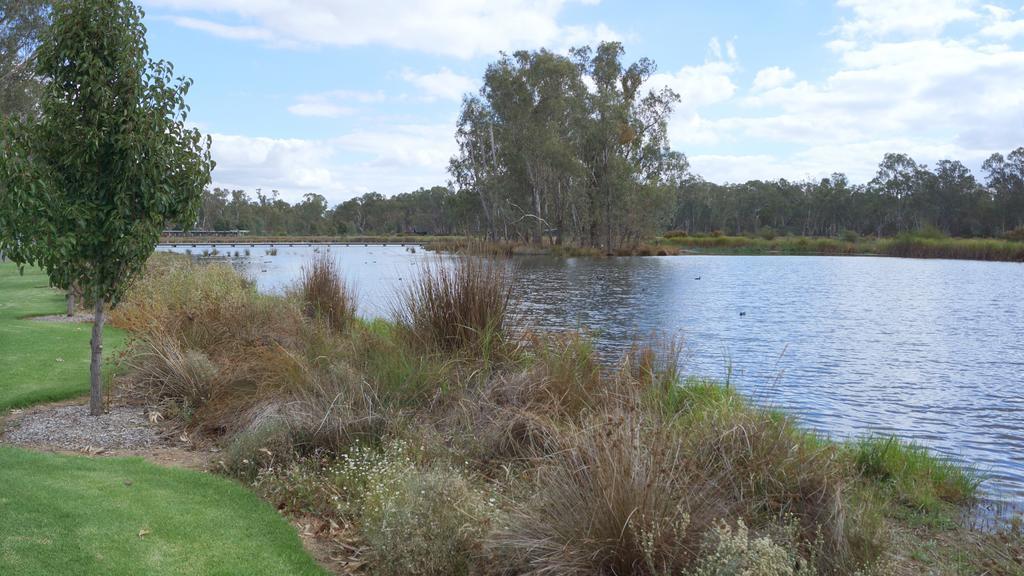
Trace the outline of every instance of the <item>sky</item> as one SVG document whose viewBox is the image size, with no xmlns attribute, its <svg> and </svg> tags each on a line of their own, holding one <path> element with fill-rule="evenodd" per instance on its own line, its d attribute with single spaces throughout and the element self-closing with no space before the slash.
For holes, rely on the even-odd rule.
<svg viewBox="0 0 1024 576">
<path fill-rule="evenodd" d="M 447 162 L 455 152 L 454 129 L 463 94 L 478 91 L 485 68 L 505 51 L 545 48 L 564 53 L 571 47 L 612 39 L 624 43 L 626 63 L 647 56 L 659 66 L 648 87 L 671 86 L 682 98 L 668 127 L 672 147 L 688 155 L 692 171 L 713 182 L 741 182 L 753 179 L 815 179 L 843 171 L 856 183 L 870 179 L 885 152 L 907 152 L 921 164 L 956 158 L 977 172 L 988 155 L 1024 146 L 1024 5 L 1021 0 L 720 0 L 716 2 L 597 0 L 143 0 L 151 58 L 173 61 L 176 73 L 192 77 L 190 122 L 213 137 L 214 185 L 248 192 L 278 190 L 284 199 L 297 202 L 305 193 L 321 193 L 333 204 L 373 190 L 388 195 L 448 183 Z"/>
</svg>

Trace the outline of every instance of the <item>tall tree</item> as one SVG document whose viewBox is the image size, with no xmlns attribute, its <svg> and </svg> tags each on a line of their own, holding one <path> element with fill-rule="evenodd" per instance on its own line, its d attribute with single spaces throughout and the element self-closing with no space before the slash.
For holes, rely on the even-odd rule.
<svg viewBox="0 0 1024 576">
<path fill-rule="evenodd" d="M 100 374 L 105 303 L 116 304 L 129 280 L 141 271 L 168 221 L 187 227 L 194 224 L 203 188 L 210 183 L 210 141 L 194 129 L 186 128 L 188 78 L 173 79 L 171 63 L 149 60 L 142 11 L 129 0 L 64 0 L 53 6 L 52 23 L 39 44 L 36 74 L 46 79 L 40 102 L 41 117 L 5 122 L 0 163 L 0 247 L 18 263 L 42 266 L 53 284 L 64 289 L 75 284 L 94 305 L 95 316 L 92 335 L 90 413 L 102 414 Z"/>
<path fill-rule="evenodd" d="M 506 55 L 488 67 L 479 95 L 465 98 L 456 133 L 459 151 L 449 166 L 457 184 L 477 195 L 490 237 L 541 242 L 546 233 L 552 243 L 565 239 L 610 250 L 625 242 L 635 242 L 670 219 L 674 185 L 688 172 L 684 155 L 670 151 L 667 139 L 667 121 L 679 97 L 669 89 L 644 89 L 656 67 L 646 58 L 627 66 L 622 63 L 623 47 L 615 43 L 602 43 L 595 49 L 574 49 L 569 58 L 543 50 Z"/>
</svg>

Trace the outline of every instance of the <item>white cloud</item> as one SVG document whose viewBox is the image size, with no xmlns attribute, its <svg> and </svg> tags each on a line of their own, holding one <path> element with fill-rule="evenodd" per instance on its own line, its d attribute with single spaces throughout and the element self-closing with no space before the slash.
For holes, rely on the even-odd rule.
<svg viewBox="0 0 1024 576">
<path fill-rule="evenodd" d="M 786 155 L 764 154 L 697 154 L 689 157 L 692 169 L 711 181 L 737 183 L 755 179 L 770 180 L 785 178 L 792 181 L 815 180 L 828 177 L 835 172 L 843 172 L 854 182 L 866 182 L 874 176 L 879 162 L 885 153 L 895 151 L 906 152 L 919 161 L 932 162 L 937 159 L 952 158 L 958 159 L 968 164 L 980 164 L 988 154 L 979 151 L 963 148 L 949 142 L 924 142 L 910 138 L 889 138 L 851 143 L 839 141 L 831 143 L 823 142 Z"/>
<path fill-rule="evenodd" d="M 983 34 L 1003 37 L 985 28 L 1001 22 L 1012 22 L 1012 12 L 989 7 L 975 13 L 973 2 L 942 1 L 928 4 L 930 13 L 917 25 L 902 19 L 909 7 L 922 6 L 918 1 L 870 2 L 859 0 L 838 0 L 838 4 L 852 9 L 855 17 L 835 32 L 841 36 L 824 44 L 836 57 L 836 69 L 824 79 L 795 81 L 792 75 L 769 68 L 757 73 L 751 94 L 741 99 L 738 111 L 717 117 L 673 120 L 675 133 L 694 132 L 690 139 L 674 137 L 673 142 L 692 143 L 690 159 L 695 171 L 712 180 L 744 181 L 753 178 L 819 178 L 835 171 L 846 172 L 854 181 L 870 179 L 885 152 L 904 152 L 929 165 L 943 158 L 956 158 L 977 169 L 987 155 L 1021 146 L 1024 119 L 1024 49 L 1006 44 L 985 43 Z M 963 22 L 956 36 L 941 31 L 952 22 Z M 866 22 L 879 24 L 876 30 L 867 29 Z M 745 153 L 733 152 L 740 145 Z"/>
<path fill-rule="evenodd" d="M 269 41 L 273 40 L 273 34 L 268 30 L 264 28 L 248 26 L 232 26 L 201 19 L 179 16 L 172 16 L 165 18 L 181 27 L 187 28 L 204 32 L 220 37 L 237 40 L 256 40 Z"/>
<path fill-rule="evenodd" d="M 289 112 L 298 116 L 336 118 L 354 114 L 357 110 L 353 103 L 365 104 L 380 101 L 384 99 L 383 93 L 346 90 L 337 90 L 329 92 L 299 96 L 296 102 L 288 107 Z"/>
<path fill-rule="evenodd" d="M 369 165 L 384 169 L 403 168 L 425 169 L 444 173 L 450 158 L 456 151 L 454 136 L 454 117 L 451 123 L 426 125 L 410 124 L 383 127 L 378 129 L 354 131 L 333 140 L 335 144 L 345 150 L 370 155 Z"/>
<path fill-rule="evenodd" d="M 213 173 L 213 185 L 234 189 L 241 188 L 253 191 L 257 188 L 281 190 L 284 197 L 290 201 L 296 201 L 304 192 L 336 189 L 338 184 L 328 167 L 334 152 L 333 148 L 315 141 L 298 139 L 279 139 L 219 134 L 213 134 L 212 154 L 217 163 Z"/>
<path fill-rule="evenodd" d="M 727 42 L 725 51 L 717 37 L 712 37 L 709 42 L 707 52 L 708 58 L 703 65 L 685 66 L 673 73 L 657 73 L 651 76 L 645 84 L 645 89 L 657 89 L 668 87 L 680 95 L 681 101 L 677 107 L 669 126 L 669 137 L 672 144 L 678 147 L 682 144 L 707 144 L 717 141 L 717 137 L 700 114 L 700 109 L 727 101 L 733 98 L 738 88 L 732 78 L 737 69 L 735 61 L 736 52 L 732 41 Z"/>
<path fill-rule="evenodd" d="M 585 25 L 566 25 L 558 22 L 563 8 L 573 0 L 449 0 L 442 2 L 422 2 L 418 0 L 379 0 L 375 2 L 356 0 L 146 0 L 146 6 L 174 10 L 191 10 L 218 15 L 229 14 L 256 25 L 242 27 L 193 18 L 174 20 L 181 25 L 232 38 L 272 41 L 283 44 L 350 46 L 377 44 L 432 53 L 468 58 L 478 55 L 492 55 L 501 50 L 589 43 L 601 39 L 613 39 L 618 36 L 604 24 Z"/>
<path fill-rule="evenodd" d="M 419 74 L 408 69 L 402 71 L 402 78 L 416 86 L 422 91 L 425 98 L 431 100 L 438 98 L 456 101 L 460 101 L 464 94 L 475 90 L 477 83 L 471 78 L 457 74 L 446 68 L 442 68 L 436 73 Z"/>
<path fill-rule="evenodd" d="M 334 138 L 322 139 L 286 139 L 219 134 L 213 134 L 213 155 L 217 163 L 213 176 L 213 186 L 254 191 L 261 187 L 265 193 L 276 188 L 284 199 L 293 203 L 309 192 L 322 194 L 333 204 L 363 193 L 376 191 L 389 195 L 447 182 L 447 163 L 455 148 L 452 124 L 420 125 L 415 124 L 386 126 L 379 129 L 353 131 Z"/>
<path fill-rule="evenodd" d="M 838 28 L 841 35 L 848 37 L 864 36 L 873 37 L 882 37 L 894 34 L 916 37 L 936 36 L 952 23 L 977 19 L 980 15 L 974 10 L 975 0 L 838 0 L 838 7 L 851 9 L 855 15 L 853 19 L 843 21 Z"/>
<path fill-rule="evenodd" d="M 775 66 L 762 69 L 756 74 L 752 88 L 755 91 L 765 91 L 783 86 L 795 79 L 795 74 L 791 69 Z"/>
<path fill-rule="evenodd" d="M 986 5 L 985 8 L 989 13 L 990 17 L 990 21 L 985 27 L 981 29 L 980 33 L 985 36 L 997 38 L 1003 40 L 1010 40 L 1018 36 L 1024 35 L 1024 18 L 1016 20 L 1012 19 L 1012 12 L 1002 7 L 993 5 Z"/>
</svg>

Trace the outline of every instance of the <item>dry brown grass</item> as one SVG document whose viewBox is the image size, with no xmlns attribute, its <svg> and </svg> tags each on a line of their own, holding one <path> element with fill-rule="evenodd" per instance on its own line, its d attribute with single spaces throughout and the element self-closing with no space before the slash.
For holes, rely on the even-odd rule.
<svg viewBox="0 0 1024 576">
<path fill-rule="evenodd" d="M 408 338 L 425 349 L 444 353 L 465 352 L 486 357 L 502 354 L 504 346 L 509 342 L 508 332 L 510 321 L 509 314 L 511 306 L 511 275 L 506 265 L 499 261 L 480 258 L 459 258 L 453 261 L 436 259 L 425 265 L 407 288 L 393 308 L 395 322 Z"/>
<path fill-rule="evenodd" d="M 598 575 L 630 574 L 641 575 L 681 574 L 694 561 L 706 534 L 717 519 L 733 517 L 735 503 L 719 497 L 716 479 L 693 467 L 687 455 L 667 429 L 655 427 L 640 414 L 607 414 L 581 426 L 571 428 L 568 448 L 543 458 L 535 474 L 532 497 L 515 504 L 507 527 L 491 534 L 490 547 L 506 563 L 530 574 Z"/>
<path fill-rule="evenodd" d="M 851 497 L 858 475 L 839 453 L 836 444 L 817 438 L 798 429 L 789 418 L 776 413 L 724 402 L 677 417 L 673 424 L 680 429 L 680 438 L 702 470 L 719 479 L 721 493 L 742 507 L 741 515 L 752 527 L 795 523 L 805 544 L 813 547 L 821 574 L 849 573 L 879 557 L 882 527 L 870 501 L 855 501 Z"/>
<path fill-rule="evenodd" d="M 299 295 L 303 303 L 304 312 L 310 317 L 324 322 L 334 330 L 344 330 L 356 316 L 356 300 L 351 288 L 343 280 L 336 260 L 326 253 L 318 253 L 303 267 L 299 282 Z"/>
</svg>

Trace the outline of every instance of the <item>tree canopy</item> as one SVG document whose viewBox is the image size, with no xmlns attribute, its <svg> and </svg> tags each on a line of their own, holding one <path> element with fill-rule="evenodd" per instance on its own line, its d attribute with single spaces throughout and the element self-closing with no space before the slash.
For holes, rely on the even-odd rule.
<svg viewBox="0 0 1024 576">
<path fill-rule="evenodd" d="M 671 187 L 686 171 L 685 157 L 669 149 L 666 123 L 679 96 L 667 88 L 646 89 L 644 85 L 656 69 L 653 62 L 645 58 L 627 66 L 621 61 L 624 51 L 618 42 L 605 42 L 595 48 L 579 48 L 564 56 L 544 50 L 507 54 L 487 68 L 480 94 L 465 97 L 455 133 L 460 152 L 451 160 L 450 171 L 459 186 L 477 195 L 488 235 L 493 238 L 519 238 L 540 242 L 546 233 L 554 243 L 565 241 L 610 248 L 652 232 L 657 227 L 671 199 Z"/>
</svg>

